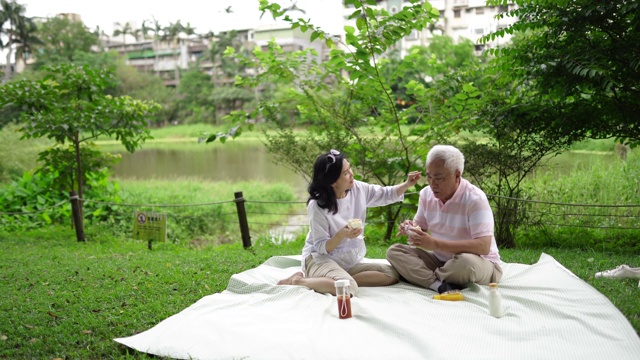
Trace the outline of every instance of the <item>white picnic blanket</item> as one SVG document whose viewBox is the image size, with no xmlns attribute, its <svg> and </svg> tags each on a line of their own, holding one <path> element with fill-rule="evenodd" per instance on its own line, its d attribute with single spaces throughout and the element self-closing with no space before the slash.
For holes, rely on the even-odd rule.
<svg viewBox="0 0 640 360">
<path fill-rule="evenodd" d="M 549 255 L 543 253 L 538 262 L 532 265 L 504 263 L 504 274 L 499 287 L 508 313 L 499 320 L 488 315 L 488 287 L 475 285 L 463 290 L 465 301 L 451 302 L 432 299 L 434 292 L 403 283 L 387 287 L 361 288 L 358 297 L 352 299 L 352 319 L 338 319 L 336 297 L 316 293 L 304 287 L 275 285 L 277 281 L 299 270 L 300 256 L 274 257 L 258 267 L 232 276 L 226 290 L 203 298 L 181 312 L 166 319 L 147 331 L 115 341 L 142 352 L 179 359 L 349 359 L 493 359 L 640 359 L 640 339 L 628 321 L 606 297 L 570 272 Z"/>
</svg>

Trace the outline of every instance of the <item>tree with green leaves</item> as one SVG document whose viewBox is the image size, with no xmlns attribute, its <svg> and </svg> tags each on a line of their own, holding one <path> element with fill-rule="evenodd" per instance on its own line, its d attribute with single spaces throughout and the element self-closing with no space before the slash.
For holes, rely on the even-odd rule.
<svg viewBox="0 0 640 360">
<path fill-rule="evenodd" d="M 484 42 L 508 33 L 514 35 L 510 43 L 499 49 L 492 49 L 488 53 L 495 56 L 480 72 L 484 75 L 472 85 L 475 96 L 467 96 L 471 103 L 463 110 L 469 120 L 466 126 L 467 130 L 479 133 L 483 141 L 471 139 L 461 146 L 469 161 L 465 171 L 488 193 L 492 194 L 496 223 L 496 238 L 500 247 L 514 247 L 516 230 L 531 216 L 520 199 L 531 197 L 521 185 L 525 178 L 550 158 L 566 150 L 571 144 L 589 138 L 616 138 L 636 145 L 640 136 L 638 129 L 640 104 L 638 90 L 640 61 L 638 51 L 638 3 L 626 1 L 598 2 L 571 0 L 552 2 L 534 0 L 518 2 L 518 7 L 498 17 L 512 16 L 519 19 L 512 25 L 484 37 Z M 507 1 L 489 1 L 487 5 L 507 5 Z M 450 82 L 465 81 L 463 74 Z M 465 96 L 464 92 L 455 96 Z"/>
<path fill-rule="evenodd" d="M 137 38 L 137 34 L 139 34 L 135 31 L 139 29 L 134 29 L 130 22 L 127 22 L 123 24 L 122 24 L 118 22 L 114 24 L 118 26 L 114 31 L 113 34 L 114 37 L 122 36 L 122 44 L 125 45 L 126 43 L 126 36 L 129 35 L 133 36 Z"/>
<path fill-rule="evenodd" d="M 152 37 L 153 41 L 154 61 L 154 70 L 157 76 L 158 61 L 159 57 L 158 54 L 160 46 L 161 41 L 164 33 L 163 27 L 158 20 L 152 17 L 152 21 L 147 20 L 143 21 L 142 30 L 145 37 L 148 32 L 154 32 Z M 149 22 L 152 25 L 148 25 Z"/>
<path fill-rule="evenodd" d="M 179 109 L 178 117 L 185 123 L 195 123 L 202 122 L 211 124 L 215 122 L 215 107 L 210 100 L 210 98 L 213 88 L 213 84 L 211 80 L 211 76 L 203 72 L 196 68 L 192 68 L 183 75 L 179 84 L 177 90 L 181 98 L 179 102 L 180 111 Z"/>
<path fill-rule="evenodd" d="M 0 89 L 0 108 L 12 103 L 22 109 L 22 123 L 21 130 L 24 138 L 36 138 L 45 137 L 55 141 L 56 145 L 55 149 L 42 151 L 40 158 L 44 163 L 43 167 L 50 167 L 74 180 L 62 183 L 70 187 L 68 191 L 77 193 L 80 199 L 80 220 L 82 217 L 83 181 L 87 165 L 94 161 L 99 152 L 91 152 L 82 148 L 91 146 L 91 141 L 100 136 L 113 137 L 122 143 L 128 151 L 133 152 L 147 139 L 151 138 L 146 122 L 159 107 L 155 102 L 135 100 L 127 96 L 115 97 L 105 94 L 105 90 L 110 86 L 113 80 L 113 72 L 68 64 L 62 64 L 42 69 L 49 74 L 40 81 L 24 80 L 3 85 Z M 85 241 L 82 221 L 75 223 L 79 241 Z M 85 159 L 83 163 L 83 154 L 94 155 Z"/>
<path fill-rule="evenodd" d="M 412 46 L 404 57 L 400 57 L 399 51 L 395 50 L 379 61 L 382 76 L 384 76 L 394 94 L 399 108 L 406 108 L 417 100 L 407 94 L 407 84 L 412 81 L 417 81 L 430 88 L 437 81 L 447 76 L 479 63 L 479 59 L 474 54 L 474 45 L 469 39 L 461 39 L 456 43 L 449 37 L 436 35 L 431 37 L 427 46 Z"/>
<path fill-rule="evenodd" d="M 538 99 L 538 105 L 556 114 L 556 118 L 546 117 L 538 119 L 537 126 L 532 131 L 543 129 L 558 136 L 568 136 L 576 140 L 587 138 L 615 138 L 621 142 L 628 142 L 633 146 L 640 143 L 640 62 L 640 7 L 639 1 L 623 0 L 600 1 L 588 0 L 567 0 L 553 1 L 529 0 L 517 2 L 518 7 L 499 16 L 518 18 L 514 24 L 483 37 L 485 41 L 507 34 L 517 34 L 522 40 L 504 48 L 490 50 L 502 69 L 510 69 L 510 73 L 519 84 L 525 84 L 533 89 L 530 95 Z M 505 5 L 511 2 L 504 0 L 488 0 L 487 5 Z"/>
<path fill-rule="evenodd" d="M 208 52 L 204 55 L 212 61 L 214 68 L 213 72 L 214 76 L 213 80 L 216 86 L 227 83 L 227 79 L 232 79 L 238 74 L 243 72 L 244 70 L 241 63 L 230 57 L 223 56 L 227 48 L 232 47 L 236 53 L 241 53 L 247 56 L 250 55 L 248 50 L 242 46 L 243 44 L 238 37 L 238 32 L 235 30 L 230 30 L 216 34 L 212 34 L 208 37 L 211 39 L 211 44 Z"/>
<path fill-rule="evenodd" d="M 99 46 L 98 36 L 85 27 L 82 22 L 73 20 L 63 17 L 53 17 L 48 19 L 39 26 L 37 33 L 42 43 L 34 48 L 37 54 L 35 67 L 65 63 L 74 63 L 77 59 L 78 53 L 89 53 L 94 52 L 95 47 Z"/>
<path fill-rule="evenodd" d="M 237 109 L 243 109 L 250 104 L 255 104 L 255 95 L 253 91 L 242 87 L 226 86 L 213 87 L 209 97 L 209 102 L 213 104 L 215 108 L 214 124 L 219 124 L 219 119 L 224 117 L 224 115 L 232 111 L 237 111 Z"/>
<path fill-rule="evenodd" d="M 329 61 L 321 62 L 313 49 L 286 53 L 274 42 L 270 43 L 267 51 L 254 50 L 252 58 L 240 56 L 230 47 L 225 55 L 237 57 L 246 66 L 255 69 L 255 76 L 237 79 L 237 86 L 256 88 L 272 83 L 293 85 L 299 95 L 297 109 L 302 116 L 317 124 L 304 133 L 294 132 L 288 123 L 278 121 L 283 105 L 280 101 L 290 101 L 283 97 L 260 101 L 255 111 L 248 114 L 253 118 L 262 118 L 276 126 L 276 133 L 267 134 L 267 147 L 278 161 L 306 178 L 317 155 L 335 147 L 347 154 L 358 179 L 383 185 L 396 183 L 411 171 L 424 169 L 423 162 L 430 142 L 441 137 L 444 123 L 449 130 L 457 123 L 455 119 L 437 118 L 427 111 L 429 101 L 443 102 L 435 96 L 433 91 L 419 85 L 416 81 L 407 85 L 409 92 L 419 98 L 419 102 L 401 112 L 396 106 L 396 100 L 389 83 L 381 73 L 379 59 L 387 54 L 395 44 L 414 30 L 421 30 L 438 19 L 440 13 L 427 2 L 414 0 L 393 15 L 376 6 L 376 1 L 347 0 L 344 4 L 355 6 L 350 18 L 355 20 L 356 27 L 345 26 L 346 36 L 344 45 L 339 49 L 331 36 L 304 19 L 291 19 L 279 4 L 262 0 L 261 10 L 271 12 L 274 17 L 283 17 L 293 28 L 309 33 L 311 41 L 323 41 L 330 49 Z M 403 209 L 386 207 L 382 211 L 381 217 L 387 240 L 393 233 L 396 221 Z M 231 112 L 236 126 L 243 126 L 246 116 L 245 112 Z M 418 122 L 424 124 L 420 130 L 416 131 Z M 215 140 L 219 133 L 208 139 Z"/>
<path fill-rule="evenodd" d="M 14 0 L 10 1 L 6 0 L 0 0 L 0 50 L 6 50 L 6 59 L 3 82 L 8 82 L 12 75 L 11 66 L 11 59 L 15 52 L 16 63 L 29 54 L 33 45 L 39 43 L 39 38 L 35 36 L 36 28 L 36 24 L 32 19 L 25 16 L 26 9 L 23 5 L 18 3 Z"/>
<path fill-rule="evenodd" d="M 113 95 L 116 96 L 129 96 L 135 99 L 146 101 L 152 101 L 157 103 L 162 107 L 154 113 L 154 117 L 149 119 L 148 126 L 161 126 L 176 118 L 177 106 L 175 98 L 175 89 L 170 87 L 165 86 L 164 82 L 161 78 L 150 73 L 140 72 L 134 67 L 126 64 L 124 58 L 120 58 L 116 61 L 115 68 L 115 74 L 117 79 L 117 83 Z"/>
<path fill-rule="evenodd" d="M 163 28 L 161 35 L 160 40 L 169 44 L 173 55 L 174 63 L 174 79 L 177 85 L 180 80 L 180 70 L 179 57 L 182 49 L 181 48 L 182 41 L 181 37 L 185 34 L 186 29 L 179 19 L 175 22 L 172 22 L 167 26 Z M 177 46 L 177 50 L 175 49 Z"/>
<path fill-rule="evenodd" d="M 461 136 L 459 147 L 466 156 L 465 174 L 487 193 L 494 209 L 495 229 L 495 238 L 500 247 L 516 247 L 516 230 L 529 218 L 524 204 L 520 199 L 535 196 L 526 192 L 522 185 L 525 179 L 550 158 L 566 150 L 572 142 L 572 138 L 555 133 L 553 129 L 538 128 L 536 123 L 559 116 L 559 112 L 543 107 L 538 107 L 540 101 L 536 98 L 535 89 L 525 86 L 518 86 L 504 71 L 500 71 L 492 66 L 483 66 L 480 70 L 483 74 L 483 79 L 475 84 L 467 83 L 465 74 L 458 74 L 458 79 L 451 78 L 443 80 L 454 86 L 456 82 L 462 81 L 462 90 L 454 96 L 463 107 L 459 109 L 459 116 L 466 121 L 464 127 L 471 136 Z M 478 72 L 470 71 L 472 77 Z"/>
</svg>

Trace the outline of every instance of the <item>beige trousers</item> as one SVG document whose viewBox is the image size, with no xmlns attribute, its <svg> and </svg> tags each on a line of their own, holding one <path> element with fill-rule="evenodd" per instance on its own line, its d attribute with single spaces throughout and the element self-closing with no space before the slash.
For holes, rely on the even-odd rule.
<svg viewBox="0 0 640 360">
<path fill-rule="evenodd" d="M 362 262 L 355 265 L 347 271 L 342 268 L 334 261 L 327 261 L 318 263 L 313 259 L 312 255 L 308 255 L 305 260 L 305 273 L 307 278 L 320 277 L 327 277 L 335 280 L 346 279 L 350 281 L 350 291 L 353 296 L 356 296 L 358 292 L 358 285 L 352 276 L 365 271 L 377 271 L 395 279 L 399 279 L 399 275 L 395 269 L 387 264 L 373 263 L 366 263 Z"/>
<path fill-rule="evenodd" d="M 440 261 L 432 252 L 402 244 L 394 244 L 387 251 L 387 260 L 398 272 L 403 280 L 422 287 L 427 288 L 437 280 L 444 281 L 455 284 L 462 285 L 473 283 L 485 285 L 494 282 L 499 282 L 502 275 L 502 270 L 500 266 L 475 254 L 465 253 L 455 254 L 452 259 L 445 262 Z"/>
</svg>

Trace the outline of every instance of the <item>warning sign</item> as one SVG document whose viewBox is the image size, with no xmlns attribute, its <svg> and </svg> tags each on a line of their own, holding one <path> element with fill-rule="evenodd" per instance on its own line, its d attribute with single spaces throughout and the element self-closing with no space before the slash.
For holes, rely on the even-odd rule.
<svg viewBox="0 0 640 360">
<path fill-rule="evenodd" d="M 156 241 L 161 241 L 166 242 L 166 214 L 151 212 L 134 212 L 133 233 L 133 237 L 139 240 Z"/>
</svg>

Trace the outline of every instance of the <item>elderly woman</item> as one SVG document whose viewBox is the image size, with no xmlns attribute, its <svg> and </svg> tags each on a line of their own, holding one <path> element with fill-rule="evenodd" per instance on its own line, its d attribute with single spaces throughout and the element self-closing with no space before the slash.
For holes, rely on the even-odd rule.
<svg viewBox="0 0 640 360">
<path fill-rule="evenodd" d="M 307 207 L 310 223 L 310 227 L 302 253 L 302 270 L 278 282 L 279 285 L 298 285 L 305 286 L 317 292 L 335 294 L 335 280 L 349 279 L 352 296 L 357 295 L 358 286 L 384 286 L 398 283 L 399 275 L 391 266 L 384 264 L 363 262 L 366 250 L 363 234 L 367 208 L 386 205 L 403 200 L 405 191 L 417 183 L 421 176 L 419 172 L 411 172 L 404 183 L 398 185 L 385 187 L 354 180 L 353 172 L 349 163 L 341 153 L 332 149 L 330 152 L 319 156 L 315 161 L 312 180 L 308 188 L 309 196 Z M 355 221 L 349 227 L 349 220 L 360 219 Z"/>
</svg>

